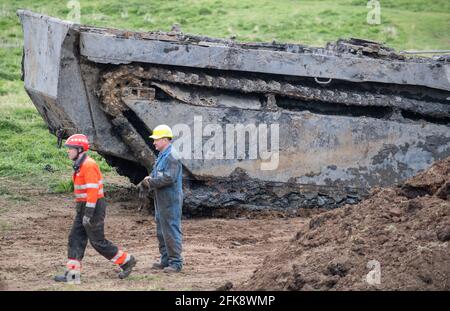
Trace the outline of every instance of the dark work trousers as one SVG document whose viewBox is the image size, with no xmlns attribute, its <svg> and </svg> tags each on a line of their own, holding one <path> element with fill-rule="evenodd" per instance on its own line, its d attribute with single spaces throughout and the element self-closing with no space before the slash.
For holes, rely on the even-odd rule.
<svg viewBox="0 0 450 311">
<path fill-rule="evenodd" d="M 75 217 L 69 237 L 68 248 L 68 259 L 75 259 L 80 261 L 83 259 L 88 240 L 96 251 L 110 261 L 118 252 L 118 247 L 109 241 L 105 239 L 104 232 L 104 226 L 106 203 L 104 198 L 100 198 L 97 202 L 93 216 L 90 220 L 91 225 L 83 226 L 82 222 L 86 203 L 84 202 L 77 202 L 76 207 L 77 212 Z"/>
</svg>

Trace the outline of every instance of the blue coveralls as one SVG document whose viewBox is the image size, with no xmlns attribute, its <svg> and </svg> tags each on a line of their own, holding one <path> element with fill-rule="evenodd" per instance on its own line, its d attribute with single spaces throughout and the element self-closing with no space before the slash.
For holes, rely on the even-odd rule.
<svg viewBox="0 0 450 311">
<path fill-rule="evenodd" d="M 181 163 L 177 158 L 175 149 L 170 144 L 164 151 L 159 154 L 149 180 L 150 188 L 154 190 L 155 219 L 157 226 L 157 235 L 161 257 L 161 264 L 164 266 L 171 266 L 180 271 L 183 265 L 182 250 L 182 239 L 181 222 L 183 195 L 182 188 L 182 167 Z"/>
</svg>

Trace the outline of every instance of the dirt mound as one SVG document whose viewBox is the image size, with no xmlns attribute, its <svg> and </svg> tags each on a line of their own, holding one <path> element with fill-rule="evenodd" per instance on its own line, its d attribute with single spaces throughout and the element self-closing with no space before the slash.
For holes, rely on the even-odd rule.
<svg viewBox="0 0 450 311">
<path fill-rule="evenodd" d="M 313 217 L 308 225 L 300 230 L 295 237 L 278 249 L 276 253 L 265 258 L 264 262 L 254 273 L 250 279 L 237 288 L 244 290 L 367 290 L 371 289 L 392 290 L 450 290 L 450 204 L 448 200 L 450 175 L 450 157 L 436 163 L 428 170 L 408 180 L 400 186 L 383 189 L 374 189 L 370 197 L 357 205 L 347 205 L 340 209 L 329 211 Z"/>
<path fill-rule="evenodd" d="M 429 195 L 434 195 L 442 199 L 447 200 L 450 192 L 450 161 L 448 157 L 447 159 L 437 162 L 429 169 L 409 179 L 401 187 L 400 195 L 401 194 L 409 198 L 414 198 L 418 196 Z"/>
</svg>

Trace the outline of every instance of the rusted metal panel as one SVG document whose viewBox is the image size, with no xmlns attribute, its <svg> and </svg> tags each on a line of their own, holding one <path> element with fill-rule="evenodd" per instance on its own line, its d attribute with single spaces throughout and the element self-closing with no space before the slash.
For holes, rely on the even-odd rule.
<svg viewBox="0 0 450 311">
<path fill-rule="evenodd" d="M 87 91 L 91 84 L 84 81 L 96 76 L 88 74 L 84 76 L 80 67 L 79 56 L 74 48 L 78 43 L 78 25 L 65 21 L 24 10 L 18 10 L 18 14 L 22 22 L 24 34 L 24 80 L 25 88 L 53 134 L 58 131 L 66 136 L 78 132 L 84 133 L 91 139 L 93 148 L 106 154 L 111 154 L 129 160 L 133 159 L 129 154 L 129 148 L 115 136 L 111 134 L 112 127 L 98 104 L 96 105 L 92 96 L 93 90 Z"/>
<path fill-rule="evenodd" d="M 209 136 L 202 137 L 201 145 L 196 146 L 193 137 L 189 140 L 191 144 L 191 154 L 188 159 L 181 159 L 185 167 L 199 176 L 221 177 L 230 175 L 237 168 L 243 168 L 251 178 L 269 181 L 282 182 L 294 181 L 302 184 L 333 185 L 367 188 L 376 185 L 391 185 L 407 178 L 428 167 L 435 159 L 450 156 L 450 133 L 448 127 L 444 125 L 400 123 L 372 118 L 332 116 L 325 116 L 305 112 L 238 110 L 231 108 L 222 108 L 191 106 L 188 110 L 184 104 L 176 101 L 167 102 L 127 101 L 127 105 L 145 122 L 148 128 L 154 128 L 162 120 L 172 128 L 181 122 L 189 127 L 192 136 L 196 130 L 201 128 L 201 134 L 208 124 L 216 124 L 221 127 L 225 144 L 227 124 L 279 124 L 280 154 L 276 170 L 261 170 L 261 160 L 243 159 L 239 161 L 225 158 L 225 145 L 223 159 L 207 159 L 203 147 Z M 246 138 L 246 150 L 253 148 Z M 199 150 L 202 158 L 196 159 L 195 153 Z M 183 140 L 186 133 L 181 133 L 179 139 Z"/>
<path fill-rule="evenodd" d="M 68 31 L 73 24 L 69 22 L 19 9 L 18 13 L 22 24 L 24 35 L 24 76 L 25 88 L 36 92 L 40 92 L 54 98 L 57 98 L 57 91 L 61 58 L 61 51 L 62 43 L 66 36 Z"/>
<path fill-rule="evenodd" d="M 450 90 L 450 82 L 446 76 L 450 71 L 450 64 L 435 62 L 389 61 L 352 56 L 342 57 L 324 54 L 293 53 L 251 49 L 243 49 L 225 46 L 207 46 L 151 40 L 141 40 L 118 38 L 97 33 L 81 32 L 80 38 L 81 44 L 80 54 L 93 61 L 100 63 L 123 64 L 134 62 L 141 62 L 168 65 L 229 70 L 299 76 L 339 79 L 356 82 L 363 82 L 367 81 L 385 83 L 420 85 L 445 90 Z"/>
</svg>

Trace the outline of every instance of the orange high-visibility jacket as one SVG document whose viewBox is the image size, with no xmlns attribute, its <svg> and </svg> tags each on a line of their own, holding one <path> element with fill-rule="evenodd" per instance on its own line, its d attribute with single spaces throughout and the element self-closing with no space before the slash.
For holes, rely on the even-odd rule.
<svg viewBox="0 0 450 311">
<path fill-rule="evenodd" d="M 94 208 L 96 204 L 97 200 L 104 197 L 103 188 L 103 184 L 102 175 L 98 165 L 91 157 L 87 157 L 81 166 L 78 172 L 73 175 L 74 190 L 75 198 L 76 202 L 86 202 L 86 207 L 90 207 Z"/>
</svg>

